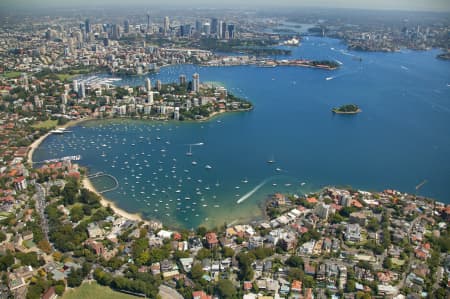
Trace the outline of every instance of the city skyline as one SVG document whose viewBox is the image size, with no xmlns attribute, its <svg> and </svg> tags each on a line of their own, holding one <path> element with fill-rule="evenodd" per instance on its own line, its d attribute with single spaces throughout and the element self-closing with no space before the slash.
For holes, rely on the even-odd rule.
<svg viewBox="0 0 450 299">
<path fill-rule="evenodd" d="M 125 3 L 118 0 L 99 0 L 93 1 L 79 0 L 74 3 L 64 3 L 54 0 L 44 0 L 40 1 L 34 0 L 6 0 L 0 3 L 0 7 L 8 9 L 43 7 L 47 7 L 51 6 L 57 8 L 82 6 L 87 7 L 95 7 L 100 5 L 117 6 L 133 6 L 131 5 L 153 7 L 158 6 L 162 8 L 166 8 L 178 6 L 183 7 L 189 6 L 196 9 L 196 6 L 228 8 L 255 8 L 274 7 L 273 2 L 267 0 L 255 1 L 248 1 L 243 6 L 241 1 L 231 0 L 224 4 L 218 4 L 203 0 L 197 0 L 187 3 L 179 0 L 159 1 L 130 0 Z M 286 7 L 306 7 L 329 8 L 340 8 L 363 9 L 416 11 L 427 11 L 446 12 L 450 11 L 450 4 L 445 0 L 434 0 L 430 1 L 418 0 L 402 0 L 396 1 L 382 0 L 375 2 L 366 0 L 362 1 L 352 0 L 340 0 L 336 1 L 324 0 L 319 0 L 315 1 L 311 0 L 294 1 L 290 0 L 281 0 L 276 3 L 276 6 L 281 8 Z"/>
</svg>

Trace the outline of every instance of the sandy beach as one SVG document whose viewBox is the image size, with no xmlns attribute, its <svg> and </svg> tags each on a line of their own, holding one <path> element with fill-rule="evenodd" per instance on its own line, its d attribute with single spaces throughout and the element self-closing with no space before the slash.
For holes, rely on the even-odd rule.
<svg viewBox="0 0 450 299">
<path fill-rule="evenodd" d="M 120 216 L 131 220 L 138 221 L 142 221 L 148 223 L 148 221 L 146 221 L 138 214 L 132 214 L 125 211 L 119 208 L 112 202 L 108 200 L 101 194 L 96 190 L 89 178 L 85 177 L 84 177 L 82 181 L 83 187 L 97 194 L 101 199 L 101 204 L 106 207 L 110 206 L 116 214 Z"/>
<path fill-rule="evenodd" d="M 32 157 L 34 153 L 34 152 L 39 146 L 51 133 L 49 132 L 42 136 L 36 140 L 29 146 L 27 156 L 27 163 L 31 165 L 33 164 Z M 81 119 L 75 120 L 70 121 L 64 125 L 60 126 L 57 127 L 59 128 L 67 128 L 78 124 L 85 121 L 91 120 L 93 118 L 85 118 Z"/>
</svg>

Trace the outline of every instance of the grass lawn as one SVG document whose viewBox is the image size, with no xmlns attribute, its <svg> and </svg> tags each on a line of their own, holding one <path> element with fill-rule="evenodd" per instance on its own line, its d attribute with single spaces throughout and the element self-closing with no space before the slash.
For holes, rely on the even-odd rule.
<svg viewBox="0 0 450 299">
<path fill-rule="evenodd" d="M 61 299 L 76 299 L 80 298 L 87 299 L 134 299 L 141 298 L 134 296 L 114 291 L 110 287 L 102 286 L 94 282 L 91 283 L 84 283 L 79 287 L 65 292 Z"/>
<path fill-rule="evenodd" d="M 391 262 L 396 266 L 400 266 L 400 267 L 404 265 L 405 261 L 403 260 L 402 260 L 395 258 L 391 258 Z"/>
<path fill-rule="evenodd" d="M 6 78 L 9 79 L 16 78 L 20 77 L 21 73 L 22 72 L 13 71 L 9 71 L 11 72 L 6 72 L 2 75 Z"/>
<path fill-rule="evenodd" d="M 73 75 L 64 73 L 65 74 L 56 74 L 56 75 L 59 79 L 61 81 L 69 80 L 76 76 L 77 75 Z"/>
<path fill-rule="evenodd" d="M 40 122 L 34 125 L 33 124 L 33 128 L 38 129 L 44 128 L 45 129 L 49 129 L 57 126 L 57 120 L 45 120 L 47 121 Z"/>
</svg>

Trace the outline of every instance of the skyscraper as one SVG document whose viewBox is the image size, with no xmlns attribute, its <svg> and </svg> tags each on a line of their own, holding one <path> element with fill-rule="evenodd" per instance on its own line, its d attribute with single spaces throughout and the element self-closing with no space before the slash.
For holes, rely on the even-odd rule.
<svg viewBox="0 0 450 299">
<path fill-rule="evenodd" d="M 91 24 L 89 19 L 86 19 L 85 22 L 85 30 L 86 34 L 90 33 L 91 31 Z"/>
<path fill-rule="evenodd" d="M 195 29 L 197 33 L 201 33 L 202 29 L 202 22 L 200 20 L 196 20 L 195 25 Z"/>
<path fill-rule="evenodd" d="M 193 81 L 192 82 L 192 91 L 195 92 L 199 92 L 199 87 L 200 83 L 199 79 L 199 75 L 198 73 L 194 73 L 192 77 Z"/>
<path fill-rule="evenodd" d="M 163 30 L 164 35 L 167 35 L 169 33 L 170 25 L 170 21 L 168 16 L 167 15 L 164 19 L 164 23 Z"/>
<path fill-rule="evenodd" d="M 181 85 L 185 85 L 186 83 L 186 76 L 183 74 L 179 76 L 179 84 Z"/>
<path fill-rule="evenodd" d="M 146 32 L 149 33 L 150 31 L 150 16 L 151 15 L 147 14 L 147 23 Z"/>
<path fill-rule="evenodd" d="M 226 38 L 227 26 L 226 22 L 222 22 L 222 34 L 221 38 L 224 39 Z"/>
<path fill-rule="evenodd" d="M 130 31 L 130 24 L 128 19 L 127 18 L 124 22 L 124 31 L 125 33 L 129 33 Z"/>
<path fill-rule="evenodd" d="M 211 21 L 211 34 L 217 34 L 218 32 L 218 19 L 216 18 L 212 18 Z"/>
<path fill-rule="evenodd" d="M 208 23 L 204 23 L 203 26 L 203 31 L 206 35 L 210 35 L 211 33 L 211 25 Z"/>
<path fill-rule="evenodd" d="M 223 21 L 219 21 L 218 28 L 217 36 L 220 40 L 222 38 L 223 34 Z"/>
<path fill-rule="evenodd" d="M 148 90 L 148 92 L 152 90 L 151 81 L 149 78 L 146 78 L 145 83 L 147 84 L 145 85 L 147 92 Z"/>
<path fill-rule="evenodd" d="M 162 87 L 162 83 L 161 80 L 157 80 L 156 85 L 157 90 L 160 91 Z"/>
<path fill-rule="evenodd" d="M 235 25 L 233 24 L 229 24 L 228 27 L 228 31 L 229 39 L 234 39 L 235 35 Z"/>
</svg>

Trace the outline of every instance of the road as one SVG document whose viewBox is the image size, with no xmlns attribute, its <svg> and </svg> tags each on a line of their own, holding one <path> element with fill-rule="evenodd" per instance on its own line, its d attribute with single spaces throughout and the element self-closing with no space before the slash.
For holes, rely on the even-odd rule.
<svg viewBox="0 0 450 299">
<path fill-rule="evenodd" d="M 44 235 L 46 240 L 49 241 L 49 239 L 48 235 L 49 231 L 47 219 L 45 213 L 45 209 L 47 204 L 45 199 L 46 195 L 46 191 L 44 187 L 38 183 L 35 184 L 36 188 L 36 194 L 32 197 L 35 199 L 36 205 L 36 209 L 39 214 L 41 218 L 41 224 Z"/>
</svg>

